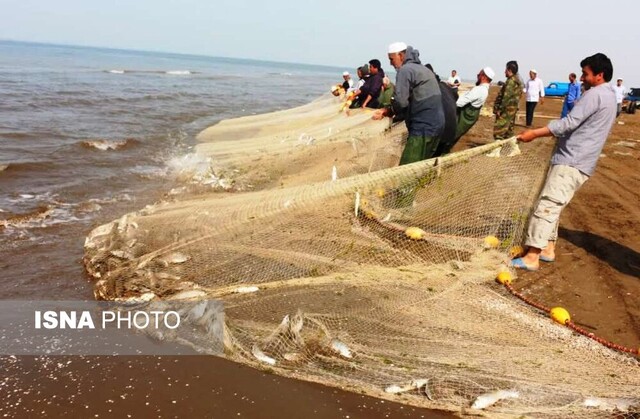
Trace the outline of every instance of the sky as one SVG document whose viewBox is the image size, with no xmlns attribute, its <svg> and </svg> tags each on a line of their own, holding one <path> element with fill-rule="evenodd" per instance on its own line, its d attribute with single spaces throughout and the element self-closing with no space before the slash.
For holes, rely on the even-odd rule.
<svg viewBox="0 0 640 419">
<path fill-rule="evenodd" d="M 389 43 L 402 41 L 417 48 L 424 63 L 430 62 L 441 76 L 446 76 L 455 67 L 464 80 L 473 80 L 481 67 L 490 66 L 497 72 L 496 80 L 502 80 L 505 62 L 514 59 L 519 62 L 523 78 L 532 67 L 544 82 L 565 81 L 569 72 L 580 73 L 579 62 L 587 56 L 601 51 L 611 58 L 614 66 L 614 78 L 623 77 L 626 87 L 640 87 L 640 28 L 637 24 L 640 7 L 639 0 L 566 2 L 561 0 L 515 1 L 493 1 L 491 6 L 477 1 L 460 0 L 433 4 L 427 0 L 353 2 L 330 0 L 65 0 L 0 0 L 0 39 L 179 53 L 339 66 L 351 71 L 373 58 L 379 58 L 387 68 L 386 49 Z"/>
</svg>

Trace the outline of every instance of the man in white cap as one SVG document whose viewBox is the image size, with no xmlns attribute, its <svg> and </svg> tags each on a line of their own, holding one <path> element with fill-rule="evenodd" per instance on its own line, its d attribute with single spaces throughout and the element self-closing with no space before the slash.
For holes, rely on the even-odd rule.
<svg viewBox="0 0 640 419">
<path fill-rule="evenodd" d="M 476 123 L 479 118 L 481 109 L 485 103 L 489 93 L 489 87 L 492 80 L 495 76 L 495 72 L 489 67 L 485 67 L 478 72 L 476 86 L 462 96 L 456 101 L 457 113 L 457 123 L 454 141 L 449 144 L 440 144 L 439 148 L 441 155 L 449 153 L 451 149 L 464 134 Z"/>
<path fill-rule="evenodd" d="M 344 87 L 345 92 L 349 92 L 351 88 L 352 91 L 354 83 L 350 76 L 350 73 L 347 71 L 344 72 L 343 73 L 343 77 L 344 81 L 342 84 L 343 89 Z"/>
<path fill-rule="evenodd" d="M 526 126 L 531 128 L 535 108 L 538 103 L 543 104 L 543 97 L 545 96 L 543 83 L 541 79 L 537 77 L 537 72 L 534 68 L 529 71 L 530 79 L 525 84 L 524 90 L 526 97 Z"/>
<path fill-rule="evenodd" d="M 435 153 L 438 146 L 439 138 L 443 130 L 445 121 L 440 89 L 434 73 L 421 64 L 418 51 L 402 42 L 397 42 L 390 45 L 388 49 L 388 56 L 390 63 L 397 71 L 395 89 L 391 107 L 377 112 L 373 119 L 380 119 L 384 116 L 394 116 L 394 121 L 405 120 L 408 130 L 408 138 L 400 160 L 400 165 L 408 164 L 431 158 Z"/>
<path fill-rule="evenodd" d="M 616 117 L 618 117 L 621 112 L 622 108 L 622 103 L 627 93 L 627 89 L 626 88 L 623 84 L 623 80 L 622 78 L 618 78 L 615 86 L 612 86 L 614 91 L 616 95 L 617 109 Z"/>
</svg>

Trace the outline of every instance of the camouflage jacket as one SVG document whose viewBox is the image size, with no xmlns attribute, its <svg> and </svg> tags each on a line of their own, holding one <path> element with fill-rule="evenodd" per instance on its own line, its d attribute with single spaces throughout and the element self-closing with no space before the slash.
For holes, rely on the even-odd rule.
<svg viewBox="0 0 640 419">
<path fill-rule="evenodd" d="M 508 78 L 498 94 L 495 101 L 493 110 L 495 115 L 500 115 L 506 113 L 513 113 L 517 112 L 519 102 L 523 92 L 524 87 L 522 82 L 517 74 L 515 74 Z"/>
</svg>

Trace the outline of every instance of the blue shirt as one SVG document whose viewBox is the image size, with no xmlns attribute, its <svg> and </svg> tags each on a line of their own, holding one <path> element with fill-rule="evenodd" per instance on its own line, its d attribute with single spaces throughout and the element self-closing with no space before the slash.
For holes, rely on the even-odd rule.
<svg viewBox="0 0 640 419">
<path fill-rule="evenodd" d="M 567 103 L 571 104 L 572 103 L 573 103 L 579 99 L 581 95 L 581 88 L 579 84 L 575 82 L 574 83 L 570 83 L 569 86 L 567 97 Z"/>
<path fill-rule="evenodd" d="M 616 95 L 613 89 L 607 82 L 591 88 L 576 102 L 572 111 L 564 118 L 549 122 L 548 127 L 553 135 L 558 138 L 558 143 L 551 162 L 552 165 L 565 165 L 573 167 L 588 176 L 593 175 L 600 154 L 615 120 L 617 111 Z"/>
</svg>

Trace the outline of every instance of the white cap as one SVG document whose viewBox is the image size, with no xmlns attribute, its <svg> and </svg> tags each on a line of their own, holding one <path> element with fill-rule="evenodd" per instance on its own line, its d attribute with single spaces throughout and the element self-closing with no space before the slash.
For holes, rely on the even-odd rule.
<svg viewBox="0 0 640 419">
<path fill-rule="evenodd" d="M 617 77 L 617 81 L 620 80 L 618 81 L 623 81 L 623 79 L 619 77 L 618 79 Z"/>
<path fill-rule="evenodd" d="M 537 74 L 537 70 L 535 69 L 531 69 L 530 72 Z"/>
<path fill-rule="evenodd" d="M 347 71 L 344 71 L 342 75 L 344 76 L 348 76 L 351 74 Z"/>
<path fill-rule="evenodd" d="M 388 48 L 388 53 L 390 54 L 394 53 L 398 53 L 407 49 L 407 47 L 406 43 L 402 42 L 395 42 L 391 44 L 390 44 Z"/>
<path fill-rule="evenodd" d="M 482 70 L 486 76 L 490 79 L 492 79 L 495 77 L 495 73 L 493 69 L 487 66 L 488 67 L 483 68 L 483 70 Z"/>
</svg>

